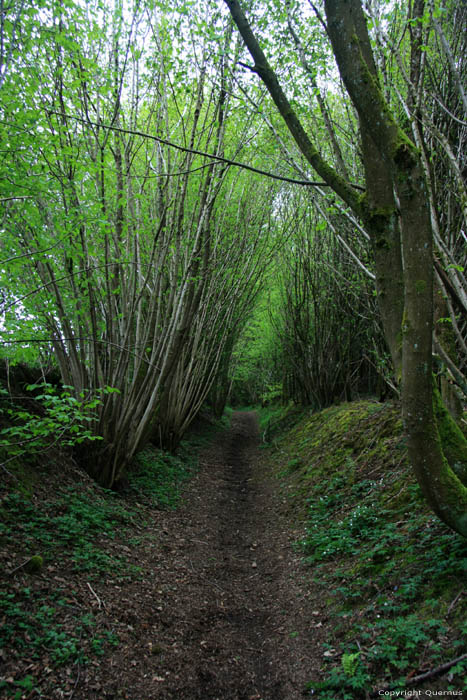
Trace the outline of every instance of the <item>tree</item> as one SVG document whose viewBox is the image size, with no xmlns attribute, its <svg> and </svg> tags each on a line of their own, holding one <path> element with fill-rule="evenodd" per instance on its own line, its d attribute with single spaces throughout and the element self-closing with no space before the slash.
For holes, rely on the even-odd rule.
<svg viewBox="0 0 467 700">
<path fill-rule="evenodd" d="M 402 380 L 402 407 L 411 463 L 423 493 L 438 516 L 463 536 L 467 536 L 467 488 L 449 465 L 443 452 L 433 406 L 432 353 L 433 306 L 433 274 L 432 231 L 425 178 L 419 150 L 399 123 L 383 94 L 363 10 L 359 0 L 325 0 L 326 27 L 340 74 L 352 104 L 358 115 L 366 189 L 363 196 L 359 195 L 345 177 L 329 165 L 307 133 L 260 46 L 237 0 L 225 0 L 254 62 L 252 69 L 263 81 L 296 143 L 311 166 L 364 223 L 371 236 L 375 260 L 379 305 L 386 337 L 396 370 Z"/>
<path fill-rule="evenodd" d="M 262 272 L 260 262 L 268 243 L 268 209 L 263 203 L 272 196 L 271 186 L 252 174 L 231 174 L 224 153 L 248 149 L 255 126 L 237 116 L 230 120 L 233 71 L 238 42 L 228 30 L 222 46 L 213 47 L 209 35 L 203 36 L 192 57 L 177 52 L 177 39 L 163 11 L 148 16 L 146 4 L 135 2 L 125 13 L 119 1 L 113 7 L 92 1 L 87 4 L 46 2 L 20 34 L 22 43 L 15 47 L 2 92 L 20 92 L 21 98 L 0 104 L 7 127 L 1 134 L 4 157 L 1 170 L 11 177 L 2 182 L 5 267 L 0 273 L 11 278 L 4 330 L 17 341 L 19 326 L 32 332 L 21 338 L 52 346 L 64 385 L 72 387 L 75 395 L 103 396 L 90 427 L 102 440 L 83 449 L 82 461 L 101 484 L 111 488 L 149 437 L 160 438 L 165 446 L 174 447 L 201 405 L 217 371 L 224 346 L 255 295 Z M 177 27 L 182 36 L 189 35 L 188 19 L 180 15 Z M 27 187 L 27 200 L 14 198 L 16 187 Z M 102 394 L 104 386 L 119 390 Z"/>
<path fill-rule="evenodd" d="M 282 296 L 279 318 L 275 325 L 281 349 L 284 381 L 284 397 L 319 410 L 339 400 L 349 400 L 361 393 L 375 394 L 382 382 L 376 370 L 381 368 L 384 344 L 376 320 L 375 299 L 373 295 L 374 280 L 357 265 L 341 244 L 321 214 L 319 204 L 314 207 L 307 206 L 298 192 L 294 195 L 291 206 L 295 213 L 292 223 L 293 230 L 291 242 L 281 250 Z M 339 236 L 348 238 L 344 220 L 338 220 Z M 359 254 L 360 259 L 368 258 L 368 253 L 360 247 Z M 328 212 L 327 217 L 331 221 L 337 217 Z"/>
</svg>

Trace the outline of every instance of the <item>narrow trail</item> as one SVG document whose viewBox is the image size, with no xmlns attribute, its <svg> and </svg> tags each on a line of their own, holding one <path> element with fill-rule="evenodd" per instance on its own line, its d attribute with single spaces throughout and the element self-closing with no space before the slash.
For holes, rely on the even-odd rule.
<svg viewBox="0 0 467 700">
<path fill-rule="evenodd" d="M 318 651 L 325 613 L 316 611 L 317 602 L 303 576 L 309 575 L 291 545 L 297 533 L 291 531 L 279 485 L 267 472 L 265 455 L 260 449 L 256 414 L 249 412 L 233 414 L 231 427 L 217 435 L 201 457 L 199 471 L 188 485 L 182 502 L 176 511 L 156 511 L 142 539 L 144 543 L 133 552 L 145 572 L 144 578 L 123 590 L 117 587 L 113 599 L 109 585 L 95 588 L 97 594 L 107 600 L 106 612 L 118 625 L 120 643 L 111 656 L 82 673 L 73 700 L 100 700 L 104 698 L 138 700 L 302 700 L 305 683 L 310 679 L 312 668 L 321 665 L 323 655 Z"/>
<path fill-rule="evenodd" d="M 178 668 L 169 674 L 154 697 L 167 697 L 185 700 L 290 700 L 303 697 L 304 682 L 310 677 L 300 600 L 301 592 L 294 583 L 294 572 L 298 562 L 291 551 L 290 532 L 282 530 L 275 497 L 260 468 L 261 458 L 256 414 L 239 412 L 233 416 L 231 428 L 218 438 L 205 457 L 204 468 L 187 494 L 185 505 L 179 512 L 187 527 L 188 536 L 185 566 L 190 572 L 188 597 L 179 601 L 189 612 L 189 619 L 184 618 L 184 637 L 173 642 L 183 655 Z"/>
</svg>

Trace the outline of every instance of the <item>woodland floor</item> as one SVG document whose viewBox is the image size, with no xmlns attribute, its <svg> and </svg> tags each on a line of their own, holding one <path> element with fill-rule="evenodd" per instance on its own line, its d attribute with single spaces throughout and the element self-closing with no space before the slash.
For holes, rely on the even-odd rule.
<svg viewBox="0 0 467 700">
<path fill-rule="evenodd" d="M 399 414 L 390 406 L 362 404 L 327 410 L 323 420 L 311 418 L 293 435 L 290 449 L 284 444 L 268 454 L 262 449 L 255 412 L 234 412 L 230 427 L 217 432 L 204 442 L 197 471 L 187 480 L 176 510 L 156 506 L 145 490 L 130 485 L 124 494 L 104 492 L 74 464 L 55 457 L 23 472 L 22 485 L 5 477 L 0 489 L 0 700 L 103 700 L 107 699 L 146 700 L 297 700 L 313 693 L 304 689 L 308 682 L 320 682 L 341 667 L 342 652 L 354 639 L 365 638 L 384 660 L 371 669 L 381 684 L 364 680 L 355 691 L 347 686 L 360 676 L 345 677 L 347 691 L 335 694 L 347 698 L 378 697 L 386 690 L 387 666 L 401 658 L 407 681 L 465 652 L 459 631 L 463 619 L 461 610 L 465 587 L 460 577 L 463 552 L 460 542 L 420 511 L 411 525 L 409 514 L 383 512 L 381 521 L 373 519 L 361 535 L 361 559 L 350 557 L 343 574 L 344 559 L 318 557 L 325 533 L 334 534 L 332 517 L 341 518 L 343 535 L 350 524 L 346 513 L 374 513 L 362 495 L 364 486 L 373 501 L 379 495 L 379 469 L 387 475 L 381 494 L 393 504 L 402 493 L 399 441 L 392 424 Z M 308 467 L 330 470 L 328 462 L 320 463 L 337 439 L 344 471 L 333 471 L 330 485 L 314 493 L 328 509 L 320 514 L 315 557 L 322 564 L 303 565 L 303 552 L 293 545 L 303 537 L 303 523 L 294 493 L 303 501 L 310 488 Z M 446 688 L 461 688 L 461 669 L 416 686 L 443 695 Z M 433 591 L 426 591 L 418 569 L 429 569 L 428 555 L 439 569 L 430 573 Z M 352 445 L 358 449 L 354 456 L 357 481 L 347 480 Z M 378 579 L 378 568 L 397 557 L 397 568 Z M 338 596 L 350 597 L 344 614 L 336 616 Z M 430 618 L 413 614 L 430 597 Z M 375 441 L 393 450 L 370 457 Z M 43 565 L 34 573 L 29 565 L 36 554 L 43 558 Z M 383 558 L 376 558 L 372 547 L 383 546 Z M 310 439 L 319 444 L 311 462 Z M 388 515 L 397 519 L 392 530 L 386 520 Z M 360 565 L 371 573 L 354 575 Z M 392 613 L 385 618 L 384 606 L 391 604 Z M 400 648 L 393 660 L 396 633 Z M 412 558 L 404 560 L 400 543 Z M 334 698 L 332 687 L 321 697 Z M 412 499 L 404 511 L 417 507 Z M 352 602 L 356 590 L 362 602 Z"/>
<path fill-rule="evenodd" d="M 68 603 L 74 604 L 77 616 L 89 608 L 100 628 L 115 632 L 120 642 L 86 663 L 50 668 L 46 654 L 43 659 L 8 658 L 4 652 L 2 676 L 10 682 L 30 672 L 37 680 L 40 691 L 15 696 L 94 700 L 107 698 L 201 700 L 291 700 L 302 698 L 305 683 L 322 662 L 321 645 L 325 616 L 304 578 L 305 572 L 291 544 L 296 535 L 285 518 L 285 503 L 276 483 L 262 469 L 256 414 L 246 412 L 233 414 L 231 427 L 219 433 L 201 457 L 199 471 L 186 487 L 181 504 L 175 511 L 151 510 L 151 520 L 140 532 L 140 543 L 129 548 L 125 538 L 109 540 L 109 549 L 125 552 L 129 561 L 143 569 L 140 581 L 104 575 L 91 583 L 85 575 L 60 569 L 60 563 L 44 567 L 40 574 L 29 576 L 20 570 L 14 574 L 18 587 L 28 585 L 45 599 L 58 587 Z"/>
</svg>

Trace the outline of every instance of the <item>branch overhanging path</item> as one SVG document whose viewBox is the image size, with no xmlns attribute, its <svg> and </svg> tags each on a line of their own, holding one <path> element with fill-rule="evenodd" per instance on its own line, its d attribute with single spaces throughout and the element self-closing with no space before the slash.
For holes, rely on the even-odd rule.
<svg viewBox="0 0 467 700">
<path fill-rule="evenodd" d="M 108 130 L 149 139 L 168 146 L 180 151 L 206 157 L 218 162 L 237 167 L 277 180 L 293 184 L 310 187 L 329 187 L 329 183 L 305 180 L 301 180 L 275 174 L 238 161 L 232 160 L 216 154 L 208 153 L 195 149 L 186 147 L 163 138 L 137 130 L 127 129 L 97 122 L 70 114 L 53 111 L 49 111 L 48 114 L 61 117 L 66 119 L 70 119 L 91 127 L 96 127 Z M 364 192 L 364 188 L 359 185 L 352 183 L 351 187 Z M 161 177 L 168 177 L 172 175 L 171 173 L 160 173 Z"/>
</svg>

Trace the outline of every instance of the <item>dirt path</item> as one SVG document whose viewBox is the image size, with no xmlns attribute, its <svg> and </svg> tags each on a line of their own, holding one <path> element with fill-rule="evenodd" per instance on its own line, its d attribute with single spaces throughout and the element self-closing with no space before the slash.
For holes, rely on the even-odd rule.
<svg viewBox="0 0 467 700">
<path fill-rule="evenodd" d="M 193 570 L 202 581 L 203 600 L 195 612 L 189 635 L 190 646 L 189 663 L 191 670 L 188 684 L 177 690 L 179 698 L 259 699 L 284 700 L 302 696 L 294 665 L 299 663 L 300 643 L 293 638 L 284 639 L 286 611 L 291 602 L 282 590 L 285 561 L 283 551 L 289 544 L 277 530 L 278 522 L 269 490 L 259 481 L 257 471 L 258 462 L 256 417 L 252 412 L 234 415 L 231 429 L 214 449 L 206 472 L 199 480 L 209 479 L 211 483 L 203 491 L 198 501 L 208 500 L 209 507 L 200 513 L 202 520 L 199 525 L 206 544 L 195 543 L 191 554 Z"/>
<path fill-rule="evenodd" d="M 231 429 L 221 436 L 205 458 L 204 469 L 188 493 L 183 514 L 188 526 L 185 564 L 190 580 L 186 599 L 178 602 L 188 607 L 188 619 L 183 620 L 183 640 L 173 642 L 180 645 L 183 656 L 176 676 L 167 679 L 154 697 L 167 697 L 191 700 L 201 699 L 275 700 L 301 698 L 307 669 L 301 634 L 292 626 L 297 603 L 291 583 L 292 556 L 288 534 L 281 531 L 277 508 L 269 483 L 265 482 L 259 468 L 261 459 L 258 448 L 258 431 L 255 413 L 238 413 L 233 416 Z"/>
<path fill-rule="evenodd" d="M 7 593 L 1 592 L 0 625 L 5 631 L 0 651 L 0 700 L 41 698 L 53 700 L 300 700 L 308 680 L 318 681 L 339 665 L 348 642 L 349 620 L 335 616 L 335 591 L 312 581 L 324 572 L 303 565 L 292 544 L 304 531 L 292 531 L 294 501 L 287 497 L 287 480 L 278 481 L 270 472 L 272 462 L 285 469 L 288 459 L 261 449 L 255 413 L 241 413 L 233 415 L 231 427 L 217 434 L 201 456 L 199 470 L 187 485 L 177 510 L 157 509 L 152 499 L 135 489 L 113 497 L 107 528 L 90 527 L 89 550 L 96 558 L 82 564 L 67 554 L 81 530 L 67 512 L 71 489 L 81 490 L 80 498 L 97 499 L 92 509 L 76 509 L 75 514 L 95 512 L 105 505 L 99 487 L 70 464 L 61 471 L 55 463 L 43 471 L 30 500 L 24 502 L 25 514 L 12 507 L 7 523 L 19 513 L 17 536 L 0 537 L 0 577 Z M 57 547 L 48 552 L 46 546 L 54 531 L 43 527 L 55 507 L 60 518 L 52 521 L 71 528 L 69 541 L 58 538 Z M 48 555 L 40 571 L 29 571 L 22 564 L 32 552 Z M 363 630 L 362 615 L 371 615 L 372 597 L 353 615 Z M 31 544 L 28 518 L 39 524 L 36 546 Z M 409 676 L 426 671 L 425 650 Z M 433 640 L 435 650 L 449 638 L 443 634 Z M 444 690 L 447 677 L 439 677 L 433 687 Z M 447 616 L 463 591 L 451 601 Z M 301 493 L 307 482 L 295 482 Z M 12 505 L 23 502 L 18 494 Z M 356 689 L 355 698 L 364 695 Z"/>
<path fill-rule="evenodd" d="M 125 698 L 133 700 L 168 699 L 187 700 L 295 700 L 303 697 L 304 685 L 309 678 L 314 634 L 310 628 L 311 610 L 304 614 L 306 592 L 298 559 L 291 546 L 290 526 L 280 513 L 282 501 L 277 488 L 263 471 L 264 456 L 260 450 L 256 415 L 252 413 L 235 413 L 230 429 L 220 434 L 202 458 L 200 471 L 187 488 L 183 503 L 175 512 L 164 514 L 164 522 L 154 522 L 153 536 L 147 538 L 146 555 L 153 577 L 127 591 L 128 611 L 122 611 L 121 603 L 113 610 L 124 632 L 120 644 L 109 661 L 87 670 L 77 686 L 74 698 Z M 102 588 L 102 595 L 110 599 L 109 589 Z"/>
</svg>

